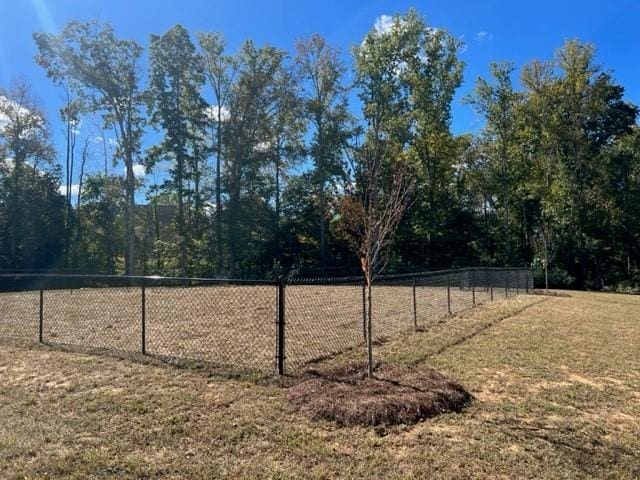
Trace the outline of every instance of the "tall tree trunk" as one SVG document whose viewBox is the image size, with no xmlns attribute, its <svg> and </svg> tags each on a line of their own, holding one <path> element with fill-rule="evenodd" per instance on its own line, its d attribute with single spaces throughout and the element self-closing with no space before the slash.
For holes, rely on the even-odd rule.
<svg viewBox="0 0 640 480">
<path fill-rule="evenodd" d="M 81 207 L 82 195 L 82 191 L 86 161 L 88 157 L 89 140 L 87 137 L 83 149 L 79 176 L 78 191 L 76 213 L 76 232 L 74 244 L 75 244 L 74 253 L 74 266 L 77 267 L 78 263 L 78 253 L 80 249 L 80 244 L 82 240 Z"/>
<path fill-rule="evenodd" d="M 20 235 L 22 212 L 21 214 L 20 189 L 20 178 L 22 175 L 22 161 L 17 154 L 14 159 L 13 178 L 13 191 L 11 197 L 11 205 L 9 209 L 9 224 L 10 240 L 9 244 L 10 254 L 10 264 L 12 268 L 17 268 L 19 267 L 17 255 L 18 253 L 18 239 Z"/>
<path fill-rule="evenodd" d="M 275 163 L 275 219 L 276 217 L 275 225 L 274 240 L 275 246 L 277 253 L 277 260 L 281 262 L 280 249 L 280 184 L 281 168 L 280 149 L 279 145 L 276 146 Z"/>
<path fill-rule="evenodd" d="M 229 189 L 228 227 L 228 241 L 229 263 L 229 270 L 231 277 L 237 277 L 238 273 L 238 217 L 240 205 L 240 174 L 232 170 L 231 175 Z M 236 161 L 233 169 L 239 168 Z"/>
<path fill-rule="evenodd" d="M 127 204 L 126 217 L 126 238 L 125 271 L 126 275 L 135 275 L 136 268 L 135 263 L 135 177 L 133 167 L 133 149 L 131 121 L 131 111 L 125 128 L 121 123 L 121 129 L 124 135 L 125 143 L 126 185 Z"/>
<path fill-rule="evenodd" d="M 217 138 L 216 149 L 216 168 L 215 189 L 216 205 L 215 210 L 216 232 L 216 269 L 217 273 L 221 273 L 223 269 L 223 251 L 222 228 L 221 177 L 222 142 L 222 128 L 221 115 L 222 109 L 221 105 L 218 105 L 217 130 L 216 134 Z"/>
</svg>

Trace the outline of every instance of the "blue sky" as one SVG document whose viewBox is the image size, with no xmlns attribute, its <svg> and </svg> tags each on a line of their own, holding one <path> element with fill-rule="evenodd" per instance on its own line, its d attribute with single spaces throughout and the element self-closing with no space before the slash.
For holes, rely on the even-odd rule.
<svg viewBox="0 0 640 480">
<path fill-rule="evenodd" d="M 413 6 L 424 16 L 430 25 L 446 29 L 466 43 L 466 51 L 460 56 L 466 63 L 464 84 L 460 89 L 453 107 L 453 132 L 460 133 L 479 130 L 481 123 L 470 107 L 461 103 L 461 98 L 470 92 L 477 77 L 487 75 L 489 63 L 498 60 L 511 60 L 519 67 L 534 59 L 549 59 L 564 40 L 576 38 L 596 44 L 598 62 L 614 72 L 614 79 L 626 87 L 626 99 L 640 105 L 640 0 L 565 0 L 526 2 L 499 0 L 422 1 L 416 2 L 371 0 L 367 1 L 245 0 L 222 1 L 214 0 L 0 0 L 0 85 L 7 86 L 12 78 L 19 75 L 28 79 L 54 126 L 57 140 L 61 137 L 56 116 L 62 96 L 32 59 L 36 51 L 32 36 L 33 31 L 56 32 L 70 19 L 110 21 L 119 36 L 135 39 L 146 47 L 150 33 L 162 33 L 178 22 L 192 31 L 221 31 L 234 51 L 244 39 L 251 38 L 258 44 L 269 43 L 291 51 L 296 39 L 319 33 L 343 50 L 347 59 L 350 47 L 360 41 L 381 15 L 402 12 Z"/>
</svg>

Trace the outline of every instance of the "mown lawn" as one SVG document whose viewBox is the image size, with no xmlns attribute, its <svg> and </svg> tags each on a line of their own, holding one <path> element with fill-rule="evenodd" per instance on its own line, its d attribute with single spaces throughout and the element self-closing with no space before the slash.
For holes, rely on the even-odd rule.
<svg viewBox="0 0 640 480">
<path fill-rule="evenodd" d="M 271 379 L 224 378 L 202 371 L 50 349 L 4 346 L 0 348 L 0 478 L 115 478 L 416 478 L 640 478 L 640 297 L 571 292 L 571 297 L 522 296 L 476 308 L 440 322 L 427 331 L 406 336 L 376 347 L 376 358 L 385 361 L 430 364 L 463 383 L 476 398 L 463 413 L 443 415 L 412 426 L 381 429 L 359 427 L 339 428 L 330 423 L 313 423 L 287 406 L 286 389 Z M 363 358 L 365 352 L 352 352 L 330 363 Z"/>
</svg>

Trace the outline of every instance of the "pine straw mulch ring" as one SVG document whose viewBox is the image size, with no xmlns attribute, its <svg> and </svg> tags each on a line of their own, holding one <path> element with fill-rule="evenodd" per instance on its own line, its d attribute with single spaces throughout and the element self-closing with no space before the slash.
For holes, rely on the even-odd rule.
<svg viewBox="0 0 640 480">
<path fill-rule="evenodd" d="M 300 382 L 288 389 L 288 400 L 294 408 L 315 420 L 331 420 L 342 426 L 364 425 L 375 426 L 386 426 L 404 424 L 413 424 L 423 419 L 447 412 L 460 412 L 473 398 L 460 384 L 434 369 L 426 366 L 386 365 L 376 365 L 373 378 L 367 378 L 367 365 L 360 362 L 344 366 L 322 370 L 308 370 L 303 376 Z"/>
</svg>

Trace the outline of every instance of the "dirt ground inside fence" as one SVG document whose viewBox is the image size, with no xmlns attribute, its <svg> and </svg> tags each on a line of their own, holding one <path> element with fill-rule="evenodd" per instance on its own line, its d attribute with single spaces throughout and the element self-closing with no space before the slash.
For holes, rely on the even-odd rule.
<svg viewBox="0 0 640 480">
<path fill-rule="evenodd" d="M 272 372 L 275 365 L 276 323 L 276 288 L 272 286 L 208 286 L 184 288 L 158 287 L 146 288 L 144 301 L 146 351 L 148 355 L 194 361 L 202 361 L 226 367 Z M 43 341 L 48 344 L 134 353 L 142 352 L 142 292 L 140 288 L 91 288 L 74 290 L 45 291 L 43 297 Z M 313 361 L 328 357 L 358 345 L 363 342 L 362 286 L 291 285 L 286 287 L 286 368 L 292 372 Z M 413 290 L 411 286 L 375 286 L 373 293 L 374 336 L 380 340 L 414 328 L 424 328 L 448 315 L 447 287 L 416 286 L 416 319 L 413 308 Z M 39 292 L 0 293 L 0 341 L 36 342 L 39 334 Z M 450 288 L 451 311 L 456 312 L 473 307 L 473 291 Z M 490 290 L 478 289 L 475 293 L 476 305 L 490 301 Z M 495 300 L 505 298 L 503 289 L 494 291 Z"/>
<path fill-rule="evenodd" d="M 3 345 L 0 354 L 0 477 L 7 480 L 38 479 L 238 479 L 417 478 L 442 479 L 603 479 L 630 480 L 640 478 L 640 298 L 634 296 L 570 292 L 571 297 L 522 296 L 471 309 L 437 323 L 425 331 L 399 336 L 374 348 L 375 360 L 384 363 L 431 366 L 460 382 L 475 398 L 461 413 L 444 414 L 413 426 L 378 428 L 356 426 L 339 428 L 333 421 L 313 421 L 287 404 L 288 390 L 276 382 L 212 376 L 208 373 L 164 365 L 146 364 L 40 346 Z M 339 363 L 365 357 L 365 349 L 355 349 L 345 357 L 330 360 Z"/>
</svg>

